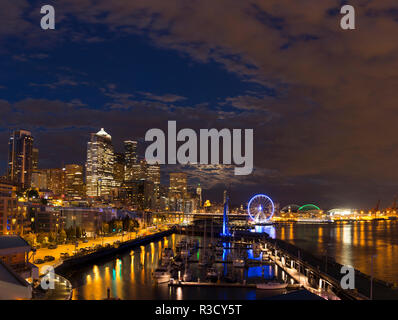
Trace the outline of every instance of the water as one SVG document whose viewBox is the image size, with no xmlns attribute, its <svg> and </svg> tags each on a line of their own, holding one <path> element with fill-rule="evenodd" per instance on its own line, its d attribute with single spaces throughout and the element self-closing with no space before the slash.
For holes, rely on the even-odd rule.
<svg viewBox="0 0 398 320">
<path fill-rule="evenodd" d="M 362 272 L 370 275 L 372 271 L 371 268 L 371 256 L 375 255 L 373 262 L 373 273 L 375 277 L 390 282 L 394 282 L 398 283 L 398 270 L 395 266 L 398 255 L 398 221 L 393 221 L 347 222 L 343 222 L 332 224 L 300 224 L 294 223 L 275 226 L 273 231 L 278 239 L 287 241 L 316 255 L 325 257 L 326 254 L 334 259 L 340 264 L 353 266 Z"/>
<path fill-rule="evenodd" d="M 283 294 L 285 290 L 272 292 L 250 288 L 222 288 L 186 287 L 182 288 L 170 287 L 166 284 L 156 284 L 153 279 L 152 273 L 157 267 L 163 248 L 170 247 L 174 249 L 181 236 L 174 234 L 159 241 L 133 250 L 110 260 L 81 269 L 70 278 L 74 286 L 73 299 L 98 300 L 106 298 L 107 294 L 107 288 L 111 288 L 111 296 L 126 300 L 165 300 L 169 299 L 178 300 L 210 299 L 221 300 L 247 299 L 248 300 L 261 299 L 278 294 Z M 216 269 L 224 275 L 233 273 L 238 280 L 246 279 L 247 283 L 259 283 L 275 277 L 284 280 L 287 276 L 284 271 L 272 264 L 253 267 L 247 269 L 233 268 L 232 264 L 216 263 Z M 205 279 L 204 271 L 192 262 L 191 267 L 194 278 Z M 225 249 L 223 257 L 227 259 L 231 252 Z M 199 259 L 203 251 L 199 250 L 195 258 Z M 248 250 L 247 255 L 254 259 L 252 251 Z"/>
<path fill-rule="evenodd" d="M 142 247 L 110 260 L 82 269 L 71 278 L 75 288 L 73 299 L 102 299 L 106 297 L 107 287 L 111 289 L 112 295 L 122 299 L 216 299 L 222 300 L 229 299 L 261 299 L 271 295 L 283 293 L 283 292 L 272 293 L 253 289 L 229 288 L 169 288 L 167 284 L 157 285 L 153 282 L 152 273 L 158 264 L 159 258 L 164 247 L 175 247 L 181 235 L 173 235 L 158 242 Z M 325 253 L 341 264 L 346 265 L 351 265 L 367 274 L 371 274 L 371 256 L 375 255 L 373 265 L 373 273 L 376 278 L 391 282 L 398 282 L 398 271 L 394 263 L 398 254 L 398 221 L 378 221 L 366 222 L 357 222 L 326 224 L 299 224 L 295 223 L 271 226 L 267 226 L 264 231 L 275 237 L 292 243 L 316 255 L 325 257 Z M 253 283 L 272 278 L 276 275 L 279 279 L 286 276 L 281 270 L 276 270 L 274 265 L 266 265 L 261 267 L 253 267 L 245 271 L 237 269 L 238 277 Z M 217 269 L 221 272 L 229 272 L 233 265 L 223 264 L 217 264 Z M 192 269 L 196 277 L 203 277 L 196 266 L 192 264 Z"/>
</svg>

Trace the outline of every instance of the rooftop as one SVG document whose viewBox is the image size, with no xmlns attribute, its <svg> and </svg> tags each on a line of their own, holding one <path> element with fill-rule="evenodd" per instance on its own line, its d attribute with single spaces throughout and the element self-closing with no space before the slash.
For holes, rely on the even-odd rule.
<svg viewBox="0 0 398 320">
<path fill-rule="evenodd" d="M 15 248 L 30 247 L 30 246 L 22 237 L 15 235 L 3 235 L 1 236 L 0 237 L 0 250 L 3 249 Z"/>
<path fill-rule="evenodd" d="M 0 281 L 2 282 L 6 282 L 11 283 L 15 285 L 20 285 L 26 287 L 30 286 L 28 285 L 30 284 L 16 273 L 13 270 L 0 260 Z"/>
<path fill-rule="evenodd" d="M 96 133 L 96 135 L 105 137 L 111 139 L 111 135 L 108 134 L 104 129 L 105 128 L 101 128 L 101 129 L 100 131 Z"/>
</svg>

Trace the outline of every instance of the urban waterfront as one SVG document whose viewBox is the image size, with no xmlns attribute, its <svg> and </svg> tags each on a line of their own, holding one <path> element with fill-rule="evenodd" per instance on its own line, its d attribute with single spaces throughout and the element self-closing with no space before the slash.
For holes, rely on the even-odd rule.
<svg viewBox="0 0 398 320">
<path fill-rule="evenodd" d="M 398 11 L 391 1 L 303 1 L 188 1 L 139 1 L 101 0 L 53 1 L 46 5 L 37 0 L 0 1 L 3 23 L 0 35 L 0 116 L 0 300 L 45 300 L 106 301 L 127 300 L 130 311 L 138 308 L 153 315 L 179 315 L 165 312 L 165 305 L 199 304 L 208 299 L 212 315 L 240 309 L 228 304 L 254 305 L 251 300 L 260 300 L 257 315 L 269 316 L 265 300 L 398 300 L 398 194 L 397 147 L 398 55 L 394 40 L 398 30 Z M 160 312 L 143 307 L 146 300 L 161 305 Z M 276 312 L 288 318 L 283 307 Z"/>
<path fill-rule="evenodd" d="M 78 300 L 100 300 L 106 298 L 108 287 L 111 291 L 111 295 L 123 300 L 128 299 L 178 300 L 209 299 L 219 300 L 240 299 L 261 299 L 279 294 L 283 294 L 286 290 L 266 291 L 260 291 L 253 288 L 233 288 L 213 287 L 209 288 L 197 287 L 191 288 L 169 287 L 167 283 L 163 284 L 156 284 L 152 276 L 153 271 L 157 268 L 163 249 L 168 247 L 175 248 L 176 244 L 183 236 L 174 234 L 161 240 L 133 250 L 110 260 L 84 268 L 80 268 L 70 278 L 74 286 L 73 299 Z M 290 280 L 283 270 L 270 263 L 260 266 L 254 266 L 247 269 L 241 268 L 234 269 L 232 264 L 217 263 L 216 268 L 221 273 L 233 272 L 239 281 L 246 279 L 248 283 L 258 283 L 276 278 Z M 199 268 L 195 262 L 190 264 L 195 279 L 200 278 L 205 281 L 204 271 Z M 202 249 L 195 256 L 199 259 Z M 225 252 L 226 259 L 231 252 Z M 198 238 L 203 244 L 203 238 Z M 251 256 L 251 250 L 247 253 Z"/>
<path fill-rule="evenodd" d="M 398 221 L 390 220 L 381 220 L 377 221 L 340 222 L 325 224 L 300 224 L 296 223 L 276 225 L 275 230 L 277 238 L 290 242 L 303 249 L 319 256 L 328 256 L 333 258 L 339 263 L 343 265 L 350 265 L 364 273 L 370 275 L 372 271 L 371 258 L 374 254 L 373 269 L 373 274 L 375 278 L 394 283 L 398 283 L 398 271 L 395 267 L 396 257 L 398 253 Z"/>
<path fill-rule="evenodd" d="M 111 296 L 123 299 L 187 300 L 198 299 L 261 299 L 288 292 L 285 290 L 274 292 L 256 290 L 255 288 L 225 288 L 221 287 L 211 288 L 197 287 L 193 288 L 170 287 L 166 284 L 155 284 L 152 274 L 158 265 L 162 250 L 166 247 L 175 248 L 176 243 L 183 237 L 178 233 L 156 242 L 127 252 L 112 259 L 79 269 L 70 278 L 74 286 L 73 299 L 80 300 L 100 300 L 106 298 L 108 287 L 111 291 Z M 377 246 L 377 254 L 374 258 L 373 271 L 373 277 L 390 282 L 398 282 L 398 272 L 394 267 L 393 258 L 397 249 L 398 241 L 398 221 L 373 221 L 369 222 L 335 223 L 325 224 L 300 224 L 296 223 L 282 224 L 266 227 L 266 232 L 273 237 L 289 242 L 326 260 L 325 253 L 331 258 L 344 265 L 350 265 L 367 274 L 372 274 L 370 256 L 375 253 Z M 286 276 L 284 272 L 271 263 L 261 266 L 256 266 L 235 271 L 241 280 L 246 279 L 248 283 L 261 282 L 261 279 L 270 280 L 277 274 L 278 280 Z M 224 273 L 233 270 L 232 264 L 219 264 L 215 265 L 220 272 Z M 195 276 L 205 278 L 196 264 L 191 263 L 192 269 Z M 201 255 L 199 250 L 197 258 Z M 202 237 L 197 238 L 203 241 Z"/>
</svg>

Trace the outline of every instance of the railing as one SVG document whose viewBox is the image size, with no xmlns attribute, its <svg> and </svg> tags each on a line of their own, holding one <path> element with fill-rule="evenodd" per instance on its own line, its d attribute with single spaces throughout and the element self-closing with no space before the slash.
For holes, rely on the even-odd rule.
<svg viewBox="0 0 398 320">
<path fill-rule="evenodd" d="M 356 291 L 352 291 L 344 290 L 340 287 L 340 281 L 334 278 L 332 275 L 324 273 L 324 272 L 318 269 L 313 265 L 306 261 L 304 261 L 302 257 L 295 254 L 289 252 L 287 248 L 283 248 L 282 244 L 283 242 L 278 241 L 279 246 L 278 247 L 269 240 L 268 245 L 275 250 L 282 253 L 282 255 L 302 266 L 305 270 L 309 270 L 315 275 L 319 278 L 325 281 L 336 291 L 335 294 L 341 298 L 351 300 L 367 300 L 368 298 Z M 283 243 L 288 247 L 293 245 Z M 304 253 L 303 249 L 298 251 Z M 299 248 L 294 248 L 297 250 Z M 316 291 L 319 292 L 319 290 Z"/>
</svg>

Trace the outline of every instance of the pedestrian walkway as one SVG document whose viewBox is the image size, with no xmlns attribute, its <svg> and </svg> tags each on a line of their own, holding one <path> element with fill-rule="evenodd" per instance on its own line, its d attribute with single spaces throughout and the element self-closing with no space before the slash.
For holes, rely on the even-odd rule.
<svg viewBox="0 0 398 320">
<path fill-rule="evenodd" d="M 286 265 L 283 265 L 279 258 L 274 256 L 270 254 L 270 258 L 292 278 L 303 287 L 310 292 L 328 300 L 340 300 L 337 296 L 325 291 L 315 289 L 310 286 L 308 279 L 308 277 L 301 273 L 296 270 L 297 269 L 287 267 Z"/>
<path fill-rule="evenodd" d="M 71 284 L 70 281 L 63 277 L 59 275 L 55 274 L 54 285 L 54 289 L 50 289 L 46 290 L 40 289 L 38 291 L 33 299 L 34 300 L 71 300 L 72 296 L 73 289 Z"/>
</svg>

